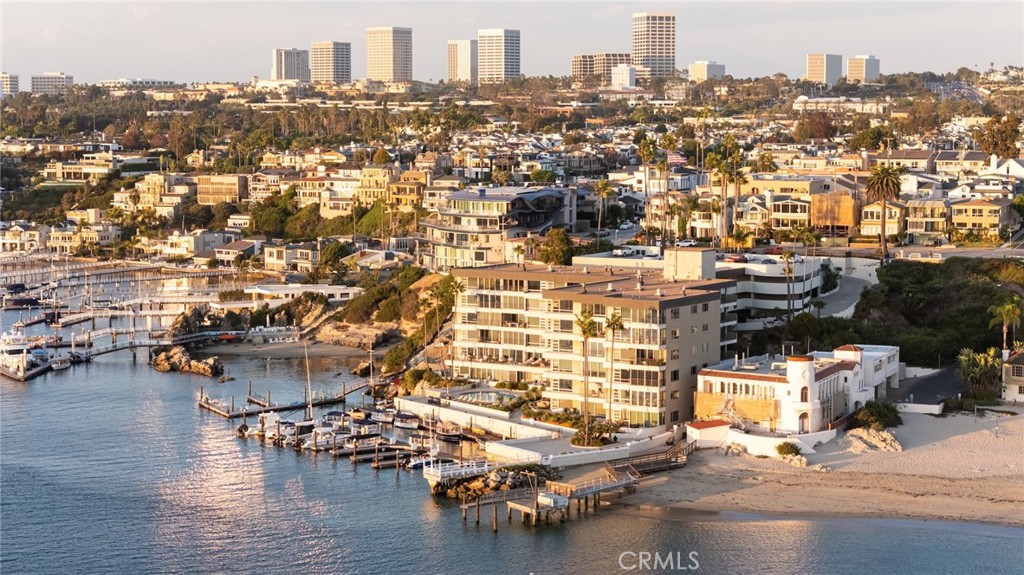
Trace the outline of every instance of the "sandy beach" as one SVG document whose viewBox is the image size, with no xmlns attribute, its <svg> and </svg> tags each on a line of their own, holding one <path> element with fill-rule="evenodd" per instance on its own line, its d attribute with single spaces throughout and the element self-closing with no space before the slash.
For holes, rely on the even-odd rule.
<svg viewBox="0 0 1024 575">
<path fill-rule="evenodd" d="M 976 422 L 973 414 L 959 414 L 940 417 L 916 414 L 903 414 L 904 425 L 891 430 L 903 447 L 903 451 L 854 453 L 840 440 L 819 447 L 819 453 L 808 455 L 808 468 L 797 468 L 775 459 L 722 455 L 716 450 L 695 451 L 686 467 L 643 479 L 636 493 L 617 500 L 616 505 L 645 514 L 663 515 L 725 511 L 787 516 L 835 516 L 931 519 L 1024 527 L 1024 408 L 1009 408 L 1017 414 L 1008 416 L 986 411 Z"/>
</svg>

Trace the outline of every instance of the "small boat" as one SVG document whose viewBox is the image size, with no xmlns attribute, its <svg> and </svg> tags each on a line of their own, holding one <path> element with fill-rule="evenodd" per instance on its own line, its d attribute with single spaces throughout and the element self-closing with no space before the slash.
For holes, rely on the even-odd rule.
<svg viewBox="0 0 1024 575">
<path fill-rule="evenodd" d="M 438 439 L 449 442 L 460 442 L 462 438 L 462 430 L 461 426 L 454 424 L 442 422 L 435 429 L 435 433 Z"/>
<path fill-rule="evenodd" d="M 332 425 L 322 425 L 314 428 L 309 437 L 300 443 L 300 448 L 315 451 L 320 451 L 330 449 L 344 442 L 337 440 L 341 437 L 337 433 Z"/>
<path fill-rule="evenodd" d="M 61 354 L 52 358 L 50 363 L 52 371 L 59 371 L 67 369 L 71 367 L 71 358 L 69 355 L 65 355 Z"/>
<path fill-rule="evenodd" d="M 361 420 L 366 419 L 370 417 L 370 410 L 360 407 L 353 407 L 348 411 L 348 415 L 351 420 Z"/>
<path fill-rule="evenodd" d="M 410 413 L 399 412 L 399 413 L 394 414 L 394 426 L 397 428 L 410 429 L 414 430 L 419 429 L 419 417 Z"/>
<path fill-rule="evenodd" d="M 409 436 L 409 440 L 410 448 L 415 451 L 426 452 L 432 450 L 436 445 L 432 436 L 421 434 L 414 434 Z"/>
<path fill-rule="evenodd" d="M 343 423 L 345 420 L 345 413 L 341 411 L 333 410 L 329 411 L 323 415 L 324 420 L 331 423 Z"/>
<path fill-rule="evenodd" d="M 349 424 L 349 428 L 354 435 L 374 433 L 380 433 L 381 429 L 380 423 L 372 420 L 373 419 L 352 419 Z"/>
<path fill-rule="evenodd" d="M 383 439 L 380 433 L 369 433 L 365 434 L 357 434 L 345 438 L 343 446 L 346 449 L 357 449 L 367 447 L 371 447 L 379 445 L 383 443 Z"/>
<path fill-rule="evenodd" d="M 375 421 L 383 423 L 393 423 L 395 419 L 395 411 L 392 409 L 374 409 L 370 411 L 370 418 Z"/>
</svg>

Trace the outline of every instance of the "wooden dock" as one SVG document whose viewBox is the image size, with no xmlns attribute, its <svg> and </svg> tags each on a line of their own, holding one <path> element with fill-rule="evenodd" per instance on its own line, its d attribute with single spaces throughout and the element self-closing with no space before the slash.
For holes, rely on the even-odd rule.
<svg viewBox="0 0 1024 575">
<path fill-rule="evenodd" d="M 207 396 L 201 386 L 198 406 L 230 420 L 250 416 L 257 416 L 264 413 L 299 410 L 306 409 L 311 405 L 315 407 L 322 407 L 336 405 L 345 403 L 347 395 L 366 386 L 366 381 L 357 381 L 346 387 L 337 395 L 315 399 L 311 402 L 307 400 L 285 404 L 269 404 L 270 391 L 268 391 L 265 401 L 258 396 L 254 396 L 251 392 L 246 396 L 247 404 L 236 410 L 234 395 L 227 401 L 212 399 Z M 250 403 L 257 407 L 252 407 Z"/>
</svg>

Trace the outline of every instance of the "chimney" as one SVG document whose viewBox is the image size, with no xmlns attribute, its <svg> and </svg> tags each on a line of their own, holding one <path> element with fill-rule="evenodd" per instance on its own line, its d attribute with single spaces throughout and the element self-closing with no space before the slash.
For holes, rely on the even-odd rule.
<svg viewBox="0 0 1024 575">
<path fill-rule="evenodd" d="M 732 369 L 734 370 L 734 371 L 738 369 L 739 365 L 739 355 L 735 353 L 734 357 L 734 361 Z"/>
<path fill-rule="evenodd" d="M 661 288 L 657 288 L 656 291 L 656 295 L 659 297 L 663 296 Z"/>
<path fill-rule="evenodd" d="M 610 282 L 608 283 L 607 284 L 606 291 L 610 292 L 614 291 L 613 285 L 614 284 Z"/>
</svg>

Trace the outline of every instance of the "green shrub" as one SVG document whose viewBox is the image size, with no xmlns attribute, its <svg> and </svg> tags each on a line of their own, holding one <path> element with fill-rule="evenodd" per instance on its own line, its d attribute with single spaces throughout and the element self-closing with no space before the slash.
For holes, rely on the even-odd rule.
<svg viewBox="0 0 1024 575">
<path fill-rule="evenodd" d="M 395 322 L 401 320 L 401 301 L 399 296 L 393 295 L 381 303 L 374 319 L 379 322 Z"/>
<path fill-rule="evenodd" d="M 801 450 L 799 446 L 793 443 L 789 442 L 785 442 L 777 445 L 776 448 L 777 453 L 781 456 L 787 456 L 792 455 L 796 456 L 801 454 Z"/>
<path fill-rule="evenodd" d="M 853 419 L 853 427 L 868 427 L 879 432 L 889 427 L 895 427 L 903 423 L 898 411 L 894 405 L 890 403 L 884 403 L 872 401 L 868 401 Z"/>
</svg>

